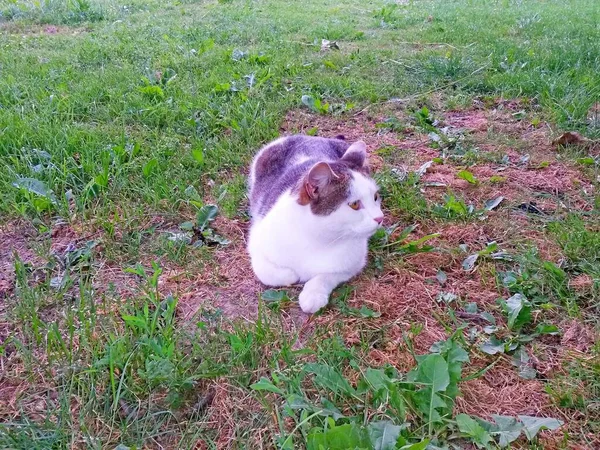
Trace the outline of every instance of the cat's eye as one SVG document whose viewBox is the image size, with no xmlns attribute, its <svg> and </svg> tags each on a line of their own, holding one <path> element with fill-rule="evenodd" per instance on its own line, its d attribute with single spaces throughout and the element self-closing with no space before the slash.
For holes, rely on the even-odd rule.
<svg viewBox="0 0 600 450">
<path fill-rule="evenodd" d="M 349 206 L 354 210 L 359 210 L 361 206 L 361 204 L 360 200 L 359 200 L 349 203 Z"/>
<path fill-rule="evenodd" d="M 375 202 L 379 201 L 380 197 L 379 193 L 376 192 L 374 195 L 374 200 Z"/>
</svg>

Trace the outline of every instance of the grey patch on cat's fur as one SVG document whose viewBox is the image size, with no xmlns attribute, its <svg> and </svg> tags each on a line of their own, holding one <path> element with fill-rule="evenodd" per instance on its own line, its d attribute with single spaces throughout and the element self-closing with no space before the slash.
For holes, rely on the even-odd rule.
<svg viewBox="0 0 600 450">
<path fill-rule="evenodd" d="M 310 204 L 311 210 L 315 215 L 328 215 L 335 211 L 348 198 L 352 175 L 347 165 L 343 163 L 334 162 L 329 164 L 332 174 L 332 176 L 327 184 L 321 188 L 318 194 L 314 198 L 310 198 L 307 193 L 305 184 L 307 183 L 306 177 L 298 183 L 294 191 L 298 196 L 298 202 L 303 205 Z"/>
<path fill-rule="evenodd" d="M 341 139 L 330 139 L 319 137 L 298 135 L 285 138 L 265 148 L 258 156 L 253 165 L 253 183 L 250 187 L 250 212 L 253 217 L 264 217 L 282 194 L 291 188 L 300 196 L 304 187 L 303 183 L 310 169 L 319 162 L 326 160 L 333 171 L 339 178 L 334 177 L 325 189 L 312 199 L 300 201 L 302 205 L 310 202 L 312 213 L 320 215 L 328 215 L 347 199 L 352 175 L 350 170 L 356 170 L 364 173 L 368 170 L 363 165 L 365 159 L 353 153 L 341 160 L 351 143 Z"/>
</svg>

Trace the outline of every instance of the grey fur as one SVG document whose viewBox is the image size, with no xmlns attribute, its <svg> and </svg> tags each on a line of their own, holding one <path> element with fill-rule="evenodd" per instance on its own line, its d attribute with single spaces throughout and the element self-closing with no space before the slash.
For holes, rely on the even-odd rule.
<svg viewBox="0 0 600 450">
<path fill-rule="evenodd" d="M 329 162 L 333 172 L 341 176 L 325 193 L 311 202 L 311 208 L 314 214 L 328 215 L 345 199 L 351 176 L 350 170 L 364 170 L 362 166 L 355 166 L 359 161 L 355 158 L 351 158 L 347 161 L 341 159 L 351 143 L 341 139 L 332 139 L 299 135 L 294 135 L 286 138 L 275 144 L 269 144 L 255 158 L 251 175 L 250 196 L 250 210 L 252 217 L 264 217 L 282 194 L 290 189 L 299 190 L 309 170 L 317 163 L 323 161 Z"/>
</svg>

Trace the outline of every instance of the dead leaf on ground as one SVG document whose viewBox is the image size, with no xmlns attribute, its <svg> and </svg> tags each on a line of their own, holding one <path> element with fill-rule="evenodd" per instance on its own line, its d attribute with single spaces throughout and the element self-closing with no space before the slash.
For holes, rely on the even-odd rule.
<svg viewBox="0 0 600 450">
<path fill-rule="evenodd" d="M 325 51 L 331 49 L 338 50 L 340 49 L 336 41 L 331 41 L 324 39 L 322 39 L 321 44 L 321 51 Z"/>
<path fill-rule="evenodd" d="M 568 145 L 584 145 L 590 141 L 577 132 L 565 132 L 559 137 L 553 141 L 553 145 L 565 146 Z"/>
</svg>

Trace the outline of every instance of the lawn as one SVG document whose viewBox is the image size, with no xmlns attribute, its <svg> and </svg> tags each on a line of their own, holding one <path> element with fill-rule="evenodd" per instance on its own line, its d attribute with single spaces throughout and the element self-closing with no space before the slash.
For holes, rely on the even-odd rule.
<svg viewBox="0 0 600 450">
<path fill-rule="evenodd" d="M 15 449 L 132 449 L 137 448 L 244 449 L 447 449 L 464 448 L 592 449 L 600 447 L 600 46 L 600 5 L 594 0 L 240 1 L 0 0 L 0 447 Z M 371 240 L 369 265 L 362 275 L 336 290 L 327 309 L 310 318 L 297 307 L 298 288 L 267 290 L 254 279 L 244 247 L 248 228 L 246 177 L 249 161 L 260 146 L 279 135 L 294 133 L 365 140 L 384 200 L 385 226 Z"/>
</svg>

